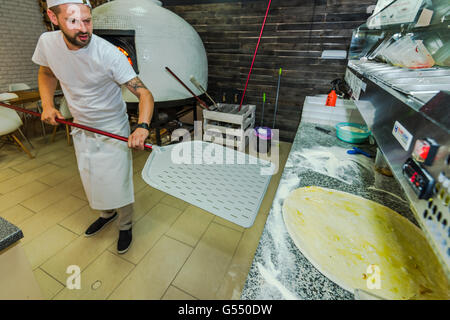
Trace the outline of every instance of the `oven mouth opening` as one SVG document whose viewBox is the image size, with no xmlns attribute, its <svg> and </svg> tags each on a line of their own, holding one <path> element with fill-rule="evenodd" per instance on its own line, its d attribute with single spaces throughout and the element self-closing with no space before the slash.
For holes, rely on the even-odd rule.
<svg viewBox="0 0 450 320">
<path fill-rule="evenodd" d="M 137 75 L 139 71 L 138 65 L 136 48 L 135 39 L 135 30 L 124 30 L 102 29 L 94 29 L 93 33 L 102 38 L 106 40 L 118 48 L 127 58 L 129 62 L 132 66 Z"/>
</svg>

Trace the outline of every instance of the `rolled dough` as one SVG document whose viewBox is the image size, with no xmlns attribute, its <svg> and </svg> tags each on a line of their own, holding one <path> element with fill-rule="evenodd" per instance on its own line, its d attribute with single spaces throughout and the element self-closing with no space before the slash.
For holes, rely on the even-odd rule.
<svg viewBox="0 0 450 320">
<path fill-rule="evenodd" d="M 295 244 L 305 257 L 324 275 L 348 291 L 353 292 L 355 288 L 366 290 L 386 299 L 449 299 L 448 281 L 443 270 L 422 231 L 398 213 L 378 203 L 344 192 L 318 187 L 306 187 L 293 190 L 283 203 L 283 218 L 288 231 Z"/>
</svg>

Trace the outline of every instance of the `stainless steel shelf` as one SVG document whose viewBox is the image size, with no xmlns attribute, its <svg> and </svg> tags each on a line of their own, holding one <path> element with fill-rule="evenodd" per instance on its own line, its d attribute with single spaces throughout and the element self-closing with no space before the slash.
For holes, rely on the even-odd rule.
<svg viewBox="0 0 450 320">
<path fill-rule="evenodd" d="M 350 67 L 364 77 L 373 81 L 396 96 L 416 110 L 426 103 L 440 91 L 450 91 L 450 68 L 439 68 L 441 67 L 422 69 L 410 69 L 398 67 L 376 62 L 352 60 L 348 62 Z M 399 96 L 396 92 L 402 93 Z"/>
<path fill-rule="evenodd" d="M 412 70 L 390 66 L 383 64 L 370 62 L 350 61 L 349 69 L 364 87 L 355 103 L 362 116 L 371 130 L 395 177 L 402 187 L 410 203 L 411 208 L 426 237 L 441 263 L 450 281 L 450 187 L 444 187 L 438 182 L 441 176 L 450 178 L 450 143 L 449 138 L 450 128 L 448 95 L 438 92 L 442 90 L 450 90 L 450 84 L 445 83 L 450 75 L 450 70 L 445 68 L 434 68 L 418 70 Z M 419 199 L 404 176 L 402 168 L 406 160 L 410 157 L 416 141 L 425 138 L 432 138 L 440 144 L 439 152 L 432 165 L 423 167 L 437 182 L 433 195 L 428 199 Z M 396 123 L 400 123 L 411 134 L 411 142 L 406 151 L 393 135 L 393 130 Z M 419 86 L 418 90 L 407 90 L 405 85 L 412 85 L 408 79 L 421 79 L 411 86 Z M 438 78 L 434 89 L 429 91 L 432 80 L 425 80 L 430 77 L 433 79 Z"/>
</svg>

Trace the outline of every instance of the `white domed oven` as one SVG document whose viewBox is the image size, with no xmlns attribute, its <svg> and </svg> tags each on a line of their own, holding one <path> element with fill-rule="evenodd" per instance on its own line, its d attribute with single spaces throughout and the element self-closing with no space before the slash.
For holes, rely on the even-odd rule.
<svg viewBox="0 0 450 320">
<path fill-rule="evenodd" d="M 174 73 L 188 85 L 195 94 L 200 96 L 202 93 L 188 81 L 193 75 L 203 87 L 207 89 L 208 67 L 206 52 L 200 37 L 191 25 L 176 14 L 162 7 L 160 1 L 152 0 L 115 0 L 103 4 L 93 9 L 94 33 L 115 45 L 127 56 L 134 69 L 140 78 L 151 91 L 155 99 L 155 108 L 179 106 L 195 101 L 190 93 L 184 88 L 166 71 L 165 66 L 169 67 Z M 137 105 L 138 100 L 128 89 L 123 88 L 123 96 L 128 105 Z"/>
</svg>

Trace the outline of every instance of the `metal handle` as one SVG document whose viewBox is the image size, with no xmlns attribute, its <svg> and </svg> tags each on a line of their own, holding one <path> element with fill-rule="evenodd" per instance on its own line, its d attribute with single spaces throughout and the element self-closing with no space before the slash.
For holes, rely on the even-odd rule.
<svg viewBox="0 0 450 320">
<path fill-rule="evenodd" d="M 180 79 L 167 67 L 165 67 L 165 69 L 187 90 L 197 99 L 199 103 L 207 109 L 209 110 L 209 108 L 207 104 L 204 101 L 197 97 L 197 95 L 188 88 L 181 79 Z"/>
<path fill-rule="evenodd" d="M 203 87 L 196 79 L 193 75 L 192 77 L 191 75 L 190 80 L 197 88 L 198 89 L 206 95 L 212 103 L 213 103 L 214 107 L 218 108 L 218 107 L 216 103 Z"/>
</svg>

